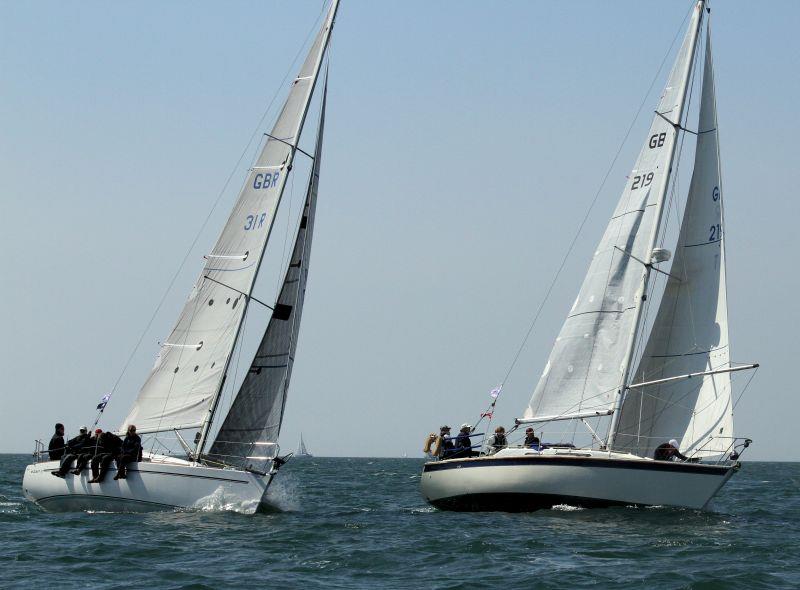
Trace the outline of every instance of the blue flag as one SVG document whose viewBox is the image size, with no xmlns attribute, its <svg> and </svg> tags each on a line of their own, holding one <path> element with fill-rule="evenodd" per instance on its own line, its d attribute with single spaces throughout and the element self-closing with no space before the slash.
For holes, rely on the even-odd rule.
<svg viewBox="0 0 800 590">
<path fill-rule="evenodd" d="M 102 412 L 105 408 L 109 400 L 110 400 L 111 394 L 107 394 L 102 397 L 102 398 L 96 409 Z"/>
</svg>

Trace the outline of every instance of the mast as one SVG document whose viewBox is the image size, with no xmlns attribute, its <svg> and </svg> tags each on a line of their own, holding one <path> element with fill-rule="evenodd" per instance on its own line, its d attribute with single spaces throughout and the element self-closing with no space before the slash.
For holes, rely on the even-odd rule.
<svg viewBox="0 0 800 590">
<path fill-rule="evenodd" d="M 656 246 L 662 222 L 665 197 L 669 188 L 672 177 L 672 167 L 675 154 L 677 150 L 678 140 L 685 109 L 687 91 L 695 60 L 700 30 L 702 25 L 705 0 L 698 0 L 694 10 L 693 19 L 691 24 L 690 55 L 681 78 L 681 85 L 677 116 L 675 120 L 668 119 L 666 114 L 656 113 L 673 125 L 674 137 L 666 163 L 667 177 L 661 188 L 656 205 L 656 216 L 649 243 L 648 256 Z M 643 268 L 641 286 L 637 294 L 636 301 L 635 320 L 627 341 L 624 369 L 621 385 L 616 394 L 608 437 L 606 444 L 607 448 L 612 448 L 620 413 L 620 409 L 626 390 L 626 386 L 630 381 L 631 370 L 637 337 L 641 326 L 643 311 L 644 296 L 647 292 L 653 264 L 646 264 Z"/>
<path fill-rule="evenodd" d="M 320 71 L 323 59 L 327 50 L 340 0 L 333 0 L 327 16 L 318 36 L 318 42 L 313 45 L 306 59 L 305 66 L 316 50 L 318 54 L 314 57 L 312 74 L 302 77 L 304 67 L 301 68 L 301 74 L 293 81 L 293 86 L 310 78 L 310 83 L 302 104 L 301 113 L 293 134 L 287 140 L 274 133 L 270 135 L 262 152 L 262 158 L 271 143 L 278 143 L 289 147 L 289 152 L 280 168 L 284 172 L 275 210 L 282 199 L 288 175 L 291 170 L 294 156 L 297 151 L 300 138 Z M 195 453 L 196 458 L 200 458 L 206 444 L 211 426 L 217 410 L 233 354 L 234 345 L 226 357 L 222 375 L 202 427 Z M 269 241 L 273 227 L 274 215 L 273 214 L 255 269 L 244 295 L 243 309 L 236 330 L 234 343 L 238 342 L 253 288 L 263 260 L 263 253 Z M 256 166 L 251 172 L 262 168 L 266 170 L 276 168 L 272 166 Z M 286 109 L 293 98 L 291 92 L 283 109 Z M 281 123 L 280 116 L 276 127 Z M 261 178 L 267 177 L 265 172 Z M 256 179 L 261 174 L 257 172 Z M 262 183 L 270 181 L 261 180 Z"/>
</svg>

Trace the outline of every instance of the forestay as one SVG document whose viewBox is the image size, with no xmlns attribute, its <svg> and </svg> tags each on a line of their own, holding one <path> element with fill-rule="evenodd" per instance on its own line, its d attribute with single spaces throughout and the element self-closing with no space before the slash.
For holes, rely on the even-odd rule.
<svg viewBox="0 0 800 590">
<path fill-rule="evenodd" d="M 626 374 L 631 333 L 636 328 L 640 299 L 646 282 L 647 270 L 643 263 L 650 261 L 652 247 L 669 175 L 669 168 L 678 132 L 675 126 L 681 119 L 702 9 L 698 6 L 675 62 L 645 141 L 618 204 L 592 259 L 587 276 L 560 332 L 523 419 L 531 419 L 541 416 L 581 415 L 588 412 L 609 413 L 612 409 Z"/>
<path fill-rule="evenodd" d="M 725 278 L 725 256 L 723 238 L 723 212 L 719 162 L 719 152 L 713 71 L 710 40 L 708 35 L 694 170 L 672 267 L 659 308 L 636 375 L 635 382 L 650 381 L 682 374 L 724 369 L 730 366 Z M 727 445 L 725 441 L 710 443 L 709 436 L 733 437 L 733 425 L 730 373 L 726 372 L 684 380 L 678 380 L 629 390 L 623 403 L 614 448 L 649 456 L 660 443 L 675 437 L 684 453 L 702 448 L 698 456 L 720 455 Z"/>
<path fill-rule="evenodd" d="M 283 191 L 330 34 L 337 5 L 334 1 L 301 69 L 291 86 L 287 100 L 255 165 L 249 172 L 243 189 L 217 242 L 207 257 L 206 263 L 172 331 L 162 345 L 154 366 L 122 426 L 133 423 L 142 431 L 162 431 L 185 428 L 197 428 L 207 421 L 209 410 L 223 383 L 224 375 L 236 339 Z"/>
<path fill-rule="evenodd" d="M 294 246 L 275 309 L 249 369 L 209 452 L 209 459 L 241 468 L 247 467 L 260 470 L 274 457 L 293 365 L 305 294 L 314 224 L 321 159 L 326 95 L 327 89 L 323 91 L 322 107 L 316 143 L 315 156 L 307 190 L 307 194 Z"/>
</svg>

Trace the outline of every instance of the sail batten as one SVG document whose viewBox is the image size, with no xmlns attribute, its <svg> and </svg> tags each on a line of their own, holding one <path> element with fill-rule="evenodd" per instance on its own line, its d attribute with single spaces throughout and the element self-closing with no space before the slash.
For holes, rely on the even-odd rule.
<svg viewBox="0 0 800 590">
<path fill-rule="evenodd" d="M 542 416 L 579 415 L 586 411 L 607 413 L 615 409 L 629 371 L 632 347 L 640 317 L 642 296 L 646 291 L 649 266 L 658 232 L 681 119 L 683 115 L 689 76 L 692 68 L 698 31 L 702 17 L 702 2 L 699 1 L 659 102 L 647 136 L 615 210 L 590 263 L 589 269 L 578 296 L 563 325 L 523 418 L 529 420 Z"/>
<path fill-rule="evenodd" d="M 252 455 L 256 447 L 278 439 L 293 365 L 304 301 L 315 217 L 325 117 L 327 86 L 323 92 L 314 161 L 308 183 L 305 200 L 292 252 L 275 308 L 252 362 L 209 452 L 208 458 L 242 468 L 263 469 L 279 450 L 276 444 L 272 455 Z"/>
<path fill-rule="evenodd" d="M 731 372 L 758 366 L 733 367 L 730 362 L 727 314 L 723 212 L 713 66 L 710 37 L 707 32 L 706 51 L 698 129 L 713 130 L 698 135 L 693 174 L 679 234 L 671 274 L 676 276 L 669 278 L 635 377 L 638 384 L 627 393 L 622 405 L 615 440 L 615 448 L 649 456 L 659 444 L 674 437 L 684 452 L 698 450 L 697 456 L 718 456 L 725 450 L 708 443 L 714 437 L 725 439 L 734 436 L 731 393 Z M 696 374 L 701 378 L 686 380 L 669 379 L 675 373 Z"/>
<path fill-rule="evenodd" d="M 169 336 L 164 340 L 172 345 L 162 347 L 151 371 L 131 409 L 121 425 L 121 431 L 130 423 L 146 431 L 170 431 L 177 425 L 203 423 L 203 442 L 213 414 L 250 297 L 283 193 L 296 145 L 268 138 L 253 168 L 249 171 L 244 185 L 224 227 Z M 332 28 L 338 1 L 334 1 L 297 76 L 305 79 L 292 84 L 287 98 L 269 136 L 296 138 L 300 136 Z M 202 347 L 190 346 L 200 342 L 204 343 Z"/>
</svg>

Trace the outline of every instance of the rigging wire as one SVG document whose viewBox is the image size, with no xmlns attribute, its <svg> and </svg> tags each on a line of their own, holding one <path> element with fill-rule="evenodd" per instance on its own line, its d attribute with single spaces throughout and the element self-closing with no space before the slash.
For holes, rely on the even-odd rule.
<svg viewBox="0 0 800 590">
<path fill-rule="evenodd" d="M 517 363 L 540 316 L 542 311 L 550 296 L 560 275 L 564 268 L 603 189 L 633 129 L 668 58 L 672 52 L 673 48 L 683 29 L 684 24 L 691 13 L 694 3 L 690 10 L 686 13 L 653 78 L 601 182 L 563 258 L 546 292 L 537 309 L 526 333 L 504 377 L 501 382 L 501 386 L 506 382 Z"/>
<path fill-rule="evenodd" d="M 323 8 L 284 75 L 268 105 L 263 112 L 245 147 L 236 162 L 213 203 L 212 206 L 193 239 L 182 260 L 161 297 L 156 307 L 123 366 L 109 393 L 109 401 L 117 389 L 152 325 L 198 242 L 202 234 L 239 168 L 279 95 L 283 92 L 286 83 L 304 49 L 313 35 L 324 12 L 325 6 L 323 2 Z"/>
</svg>

